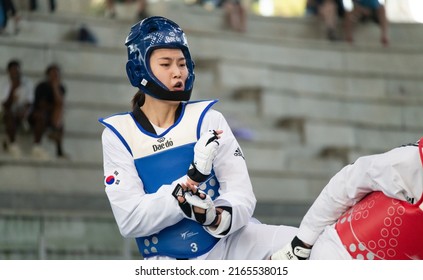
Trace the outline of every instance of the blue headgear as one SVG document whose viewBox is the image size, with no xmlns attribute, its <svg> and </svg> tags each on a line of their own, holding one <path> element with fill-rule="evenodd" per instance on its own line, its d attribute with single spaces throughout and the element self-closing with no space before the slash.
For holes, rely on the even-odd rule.
<svg viewBox="0 0 423 280">
<path fill-rule="evenodd" d="M 174 22 L 166 18 L 157 16 L 153 16 L 145 19 L 132 26 L 129 34 L 126 39 L 125 43 L 128 53 L 128 61 L 126 65 L 127 75 L 131 84 L 135 87 L 137 87 L 143 92 L 158 99 L 178 101 L 188 101 L 190 98 L 195 77 L 194 70 L 194 63 L 191 57 L 187 40 L 183 30 Z M 186 64 L 188 69 L 188 76 L 185 82 L 185 87 L 184 91 L 171 91 L 152 74 L 149 61 L 152 51 L 159 48 L 168 48 L 181 49 L 186 60 Z"/>
</svg>

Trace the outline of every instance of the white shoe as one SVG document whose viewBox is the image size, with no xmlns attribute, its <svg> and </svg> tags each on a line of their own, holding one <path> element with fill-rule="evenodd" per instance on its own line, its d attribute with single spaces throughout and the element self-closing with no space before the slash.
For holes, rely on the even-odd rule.
<svg viewBox="0 0 423 280">
<path fill-rule="evenodd" d="M 9 154 L 14 158 L 16 158 L 16 159 L 21 157 L 22 156 L 22 152 L 19 146 L 15 143 L 11 143 L 10 145 L 9 143 L 8 150 L 7 148 Z"/>
<path fill-rule="evenodd" d="M 34 145 L 31 152 L 31 155 L 34 159 L 41 160 L 45 161 L 50 159 L 50 157 L 48 153 L 46 152 L 44 148 L 43 148 L 39 145 Z"/>
</svg>

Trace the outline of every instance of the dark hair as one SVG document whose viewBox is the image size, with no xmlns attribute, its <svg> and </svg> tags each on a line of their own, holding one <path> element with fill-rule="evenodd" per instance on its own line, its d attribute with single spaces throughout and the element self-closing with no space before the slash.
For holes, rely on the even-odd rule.
<svg viewBox="0 0 423 280">
<path fill-rule="evenodd" d="M 14 59 L 12 60 L 10 60 L 7 65 L 7 69 L 8 71 L 13 67 L 20 67 L 20 62 L 18 60 Z"/>
<path fill-rule="evenodd" d="M 131 101 L 132 105 L 132 108 L 139 107 L 143 105 L 145 100 L 145 95 L 140 89 L 133 97 Z"/>
<path fill-rule="evenodd" d="M 50 72 L 55 69 L 59 71 L 60 71 L 60 69 L 59 65 L 52 63 L 54 64 L 50 64 L 46 69 L 45 74 L 48 75 L 49 75 Z"/>
</svg>

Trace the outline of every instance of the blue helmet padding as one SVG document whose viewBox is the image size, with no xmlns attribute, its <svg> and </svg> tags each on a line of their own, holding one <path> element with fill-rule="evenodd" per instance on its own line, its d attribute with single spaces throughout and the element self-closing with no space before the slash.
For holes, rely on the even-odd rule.
<svg viewBox="0 0 423 280">
<path fill-rule="evenodd" d="M 184 32 L 176 23 L 166 18 L 158 16 L 154 16 L 145 19 L 132 26 L 129 34 L 126 39 L 125 44 L 127 46 L 128 60 L 126 66 L 126 70 L 129 81 L 134 87 L 138 87 L 141 91 L 156 98 L 166 100 L 173 100 L 188 101 L 190 98 L 195 78 L 194 69 L 194 63 L 191 57 L 187 40 Z M 188 70 L 188 76 L 185 82 L 185 91 L 171 91 L 152 74 L 149 63 L 151 54 L 153 50 L 159 48 L 172 48 L 181 49 L 185 57 Z"/>
</svg>

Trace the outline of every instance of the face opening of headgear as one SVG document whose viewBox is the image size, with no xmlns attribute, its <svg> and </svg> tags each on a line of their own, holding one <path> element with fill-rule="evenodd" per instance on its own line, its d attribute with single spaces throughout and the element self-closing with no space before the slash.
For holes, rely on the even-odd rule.
<svg viewBox="0 0 423 280">
<path fill-rule="evenodd" d="M 188 101 L 190 98 L 195 78 L 194 69 L 194 63 L 191 57 L 187 40 L 184 32 L 176 23 L 166 18 L 158 16 L 154 16 L 145 19 L 132 26 L 129 34 L 126 39 L 125 44 L 127 46 L 128 60 L 126 66 L 126 70 L 128 78 L 133 87 L 137 87 L 143 92 L 155 98 L 163 100 L 180 101 Z M 188 71 L 188 76 L 185 82 L 185 89 L 182 91 L 171 91 L 153 75 L 150 66 L 150 58 L 152 51 L 160 48 L 166 48 L 181 49 L 185 58 Z"/>
</svg>

